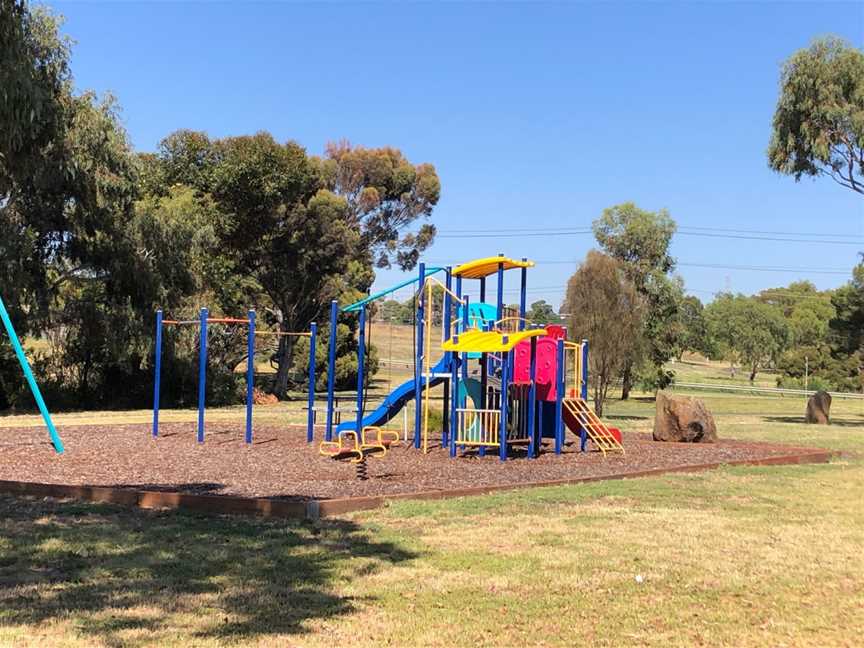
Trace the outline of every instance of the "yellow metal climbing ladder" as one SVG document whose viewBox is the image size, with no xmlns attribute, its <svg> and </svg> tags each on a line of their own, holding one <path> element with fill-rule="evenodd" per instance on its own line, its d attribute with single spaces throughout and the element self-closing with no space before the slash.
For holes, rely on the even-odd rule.
<svg viewBox="0 0 864 648">
<path fill-rule="evenodd" d="M 576 421 L 580 426 L 586 430 L 588 436 L 602 452 L 605 456 L 607 452 L 618 452 L 625 453 L 624 447 L 600 419 L 589 405 L 582 398 L 564 398 L 563 403 L 565 417 Z"/>
</svg>

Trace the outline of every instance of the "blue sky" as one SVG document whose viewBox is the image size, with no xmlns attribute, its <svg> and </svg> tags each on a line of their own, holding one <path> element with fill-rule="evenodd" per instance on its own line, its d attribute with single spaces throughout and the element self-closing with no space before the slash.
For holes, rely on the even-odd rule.
<svg viewBox="0 0 864 648">
<path fill-rule="evenodd" d="M 311 153 L 320 153 L 328 141 L 343 139 L 366 146 L 396 145 L 414 162 L 433 162 L 442 180 L 442 198 L 432 217 L 442 235 L 424 257 L 434 265 L 502 253 L 539 262 L 529 275 L 530 298 L 559 304 L 566 280 L 594 241 L 590 235 L 543 234 L 542 229 L 586 227 L 607 207 L 630 199 L 645 209 L 667 208 L 681 227 L 831 234 L 823 237 L 771 235 L 765 237 L 861 241 L 860 245 L 762 240 L 678 234 L 672 246 L 688 290 L 706 301 L 718 289 L 751 292 L 805 278 L 825 289 L 845 283 L 864 243 L 864 200 L 828 179 L 795 181 L 768 170 L 765 157 L 782 60 L 817 36 L 832 33 L 864 46 L 864 4 L 796 3 L 495 4 L 93 3 L 51 3 L 67 20 L 64 31 L 76 40 L 72 66 L 78 88 L 114 92 L 123 108 L 123 120 L 136 150 L 153 151 L 162 137 L 179 128 L 201 129 L 216 137 L 268 130 L 279 140 L 296 139 Z M 493 232 L 538 227 L 541 235 L 465 238 L 460 231 Z M 398 282 L 401 273 L 380 272 L 376 289 Z M 793 269 L 789 271 L 742 270 L 741 265 Z M 515 275 L 506 284 L 511 300 L 518 285 Z"/>
</svg>

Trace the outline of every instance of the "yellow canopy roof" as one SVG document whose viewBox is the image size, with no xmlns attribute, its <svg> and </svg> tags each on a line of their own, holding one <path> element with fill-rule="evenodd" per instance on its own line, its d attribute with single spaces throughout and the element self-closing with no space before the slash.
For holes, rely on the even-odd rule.
<svg viewBox="0 0 864 648">
<path fill-rule="evenodd" d="M 543 328 L 506 333 L 492 331 L 470 330 L 459 334 L 441 344 L 444 351 L 453 351 L 463 353 L 482 353 L 510 351 L 513 347 L 523 340 L 533 337 L 546 335 L 547 331 Z"/>
<path fill-rule="evenodd" d="M 494 256 L 467 262 L 456 267 L 452 272 L 453 276 L 476 279 L 482 278 L 498 272 L 499 264 L 503 266 L 504 271 L 516 268 L 528 268 L 536 265 L 531 261 L 523 261 L 501 256 Z"/>
</svg>

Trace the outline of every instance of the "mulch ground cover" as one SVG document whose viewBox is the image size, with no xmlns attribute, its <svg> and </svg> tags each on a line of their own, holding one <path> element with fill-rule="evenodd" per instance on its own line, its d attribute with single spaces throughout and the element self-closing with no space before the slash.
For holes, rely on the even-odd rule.
<svg viewBox="0 0 864 648">
<path fill-rule="evenodd" d="M 782 445 L 725 440 L 712 444 L 681 444 L 654 442 L 648 434 L 624 433 L 626 455 L 579 452 L 577 439 L 569 435 L 563 455 L 555 455 L 547 445 L 539 458 L 529 460 L 518 454 L 502 464 L 494 451 L 481 458 L 474 452 L 451 459 L 447 451 L 436 445 L 428 454 L 404 445 L 394 446 L 385 456 L 368 458 L 365 479 L 359 477 L 357 466 L 318 454 L 318 440 L 307 445 L 303 428 L 256 426 L 254 444 L 246 445 L 239 425 L 211 423 L 204 444 L 196 444 L 194 423 L 162 424 L 160 438 L 152 439 L 148 425 L 71 426 L 60 429 L 67 451 L 57 456 L 47 441 L 47 433 L 41 428 L 4 429 L 0 438 L 0 480 L 109 487 L 138 490 L 272 498 L 303 501 L 362 496 L 380 496 L 483 487 L 511 486 L 518 483 L 610 477 L 653 470 L 673 470 L 709 464 L 764 461 L 814 450 Z"/>
</svg>

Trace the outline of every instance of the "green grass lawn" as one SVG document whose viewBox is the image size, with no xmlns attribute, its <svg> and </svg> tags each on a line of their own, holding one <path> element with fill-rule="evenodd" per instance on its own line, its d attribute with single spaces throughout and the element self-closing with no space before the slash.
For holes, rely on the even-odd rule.
<svg viewBox="0 0 864 648">
<path fill-rule="evenodd" d="M 712 361 L 690 354 L 686 354 L 683 360 L 671 360 L 666 367 L 674 371 L 678 382 L 724 385 L 751 386 L 749 378 L 750 373 L 746 368 L 736 367 L 733 374 L 729 363 L 724 361 Z M 760 370 L 757 374 L 752 386 L 759 388 L 776 388 L 778 374 L 767 370 Z"/>
<path fill-rule="evenodd" d="M 391 507 L 313 524 L 129 510 L 108 506 L 0 497 L 0 645 L 21 646 L 187 646 L 270 645 L 274 646 L 417 645 L 444 646 L 598 645 L 859 646 L 864 620 L 864 403 L 834 402 L 832 426 L 804 426 L 803 400 L 705 395 L 723 436 L 837 448 L 848 453 L 831 464 L 781 467 L 728 468 L 710 472 L 531 490 L 435 502 L 398 502 Z M 610 405 L 607 418 L 627 429 L 650 430 L 654 403 L 636 400 Z"/>
</svg>

